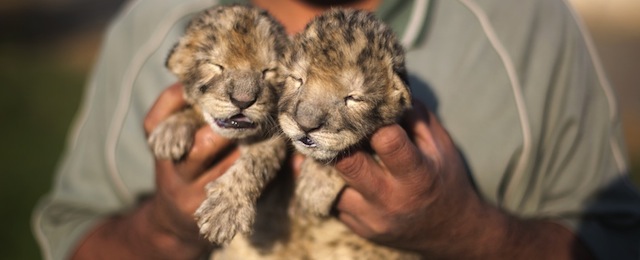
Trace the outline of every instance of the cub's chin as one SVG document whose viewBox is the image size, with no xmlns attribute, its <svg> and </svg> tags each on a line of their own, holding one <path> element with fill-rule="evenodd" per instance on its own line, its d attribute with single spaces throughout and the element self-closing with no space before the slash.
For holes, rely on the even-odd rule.
<svg viewBox="0 0 640 260">
<path fill-rule="evenodd" d="M 310 147 L 306 144 L 299 140 L 293 142 L 294 147 L 295 145 L 296 150 L 303 154 L 312 158 L 319 161 L 329 161 L 333 160 L 339 156 L 340 151 L 333 150 L 329 149 L 325 149 L 321 146 Z"/>
<path fill-rule="evenodd" d="M 310 133 L 306 133 L 297 126 L 298 125 L 290 116 L 285 113 L 281 113 L 278 119 L 283 132 L 291 141 L 297 151 L 316 160 L 326 162 L 334 160 L 343 153 L 351 148 L 356 143 L 352 140 L 359 140 L 358 136 L 354 133 L 335 131 L 336 130 L 318 129 Z"/>
</svg>

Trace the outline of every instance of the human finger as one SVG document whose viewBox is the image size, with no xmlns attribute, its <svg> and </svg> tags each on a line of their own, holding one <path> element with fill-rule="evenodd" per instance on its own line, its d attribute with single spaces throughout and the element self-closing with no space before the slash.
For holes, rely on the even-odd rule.
<svg viewBox="0 0 640 260">
<path fill-rule="evenodd" d="M 339 212 L 344 212 L 356 216 L 361 215 L 367 212 L 367 208 L 363 206 L 369 204 L 366 198 L 358 191 L 351 187 L 346 187 L 340 194 L 339 200 L 335 203 L 335 209 Z"/>
<path fill-rule="evenodd" d="M 172 195 L 172 191 L 179 190 L 185 183 L 183 179 L 177 174 L 176 169 L 174 163 L 170 160 L 166 160 L 156 159 L 155 162 L 156 186 L 160 192 L 168 192 Z"/>
<path fill-rule="evenodd" d="M 341 196 L 335 207 L 338 219 L 341 221 L 357 234 L 366 238 L 372 238 L 374 234 L 374 230 L 381 231 L 385 228 L 383 224 L 385 222 L 373 221 L 379 217 L 375 215 L 380 213 L 380 205 L 369 201 L 364 196 L 354 189 L 347 187 L 341 194 Z"/>
<path fill-rule="evenodd" d="M 213 165 L 196 178 L 193 182 L 193 187 L 197 188 L 204 192 L 204 187 L 210 182 L 214 181 L 225 173 L 233 165 L 240 155 L 239 149 L 233 149 L 233 150 L 225 154 L 224 157 L 216 161 L 214 165 Z"/>
<path fill-rule="evenodd" d="M 358 216 L 351 214 L 347 212 L 338 212 L 337 214 L 337 218 L 344 224 L 353 232 L 358 235 L 364 238 L 367 238 L 371 236 L 371 234 L 370 230 L 362 221 Z"/>
<path fill-rule="evenodd" d="M 205 185 L 219 177 L 227 171 L 239 156 L 239 152 L 235 149 L 226 156 L 218 161 L 193 181 L 185 181 L 180 175 L 174 162 L 170 160 L 155 160 L 156 176 L 156 182 L 157 192 L 160 193 L 162 198 L 168 198 L 185 214 L 192 214 L 202 202 L 205 196 Z"/>
<path fill-rule="evenodd" d="M 370 142 L 372 148 L 375 152 L 380 160 L 394 177 L 406 177 L 421 171 L 420 171 L 424 166 L 424 160 L 423 156 L 409 137 L 404 129 L 399 124 L 394 124 L 381 128 L 372 135 Z"/>
<path fill-rule="evenodd" d="M 152 199 L 154 207 L 158 212 L 154 217 L 163 226 L 175 234 L 198 234 L 198 229 L 193 217 L 193 214 L 203 201 L 205 197 L 205 192 L 204 187 L 194 187 L 192 183 L 186 183 L 176 172 L 174 161 L 168 160 L 156 160 L 156 191 Z"/>
<path fill-rule="evenodd" d="M 187 105 L 186 101 L 184 100 L 183 93 L 183 87 L 181 83 L 175 83 L 164 90 L 152 106 L 149 111 L 145 117 L 143 125 L 144 126 L 145 134 L 149 135 L 157 125 L 172 114 L 178 111 Z"/>
<path fill-rule="evenodd" d="M 414 101 L 414 111 L 411 115 L 413 122 L 409 130 L 414 139 L 416 145 L 425 157 L 430 167 L 437 171 L 443 166 L 443 162 L 450 161 L 456 162 L 460 159 L 459 156 L 458 151 L 450 135 L 435 115 L 430 111 L 419 101 Z"/>
<path fill-rule="evenodd" d="M 384 184 L 383 180 L 385 173 L 379 164 L 373 159 L 371 155 L 366 152 L 359 150 L 357 150 L 341 158 L 336 162 L 335 166 L 347 184 L 349 186 L 353 188 L 363 195 L 366 199 L 373 199 L 377 197 L 376 193 L 382 189 Z"/>
<path fill-rule="evenodd" d="M 232 141 L 221 136 L 214 132 L 209 126 L 205 126 L 196 131 L 193 145 L 183 160 L 177 162 L 176 166 L 178 174 L 186 181 L 189 182 L 197 178 L 201 175 L 217 160 L 224 156 L 232 147 Z"/>
</svg>

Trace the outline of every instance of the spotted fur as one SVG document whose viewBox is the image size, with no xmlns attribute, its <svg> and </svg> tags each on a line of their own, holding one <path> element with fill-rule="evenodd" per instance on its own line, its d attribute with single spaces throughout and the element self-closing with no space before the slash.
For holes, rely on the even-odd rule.
<svg viewBox="0 0 640 260">
<path fill-rule="evenodd" d="M 284 64 L 286 78 L 284 92 L 279 102 L 279 121 L 284 131 L 294 142 L 295 147 L 301 152 L 318 160 L 327 161 L 336 158 L 340 153 L 357 144 L 381 126 L 396 122 L 401 114 L 410 106 L 410 94 L 404 62 L 404 52 L 390 28 L 376 18 L 371 12 L 335 10 L 313 20 L 302 34 L 295 36 L 292 49 L 286 56 Z"/>
<path fill-rule="evenodd" d="M 282 26 L 263 10 L 246 5 L 228 5 L 211 8 L 194 17 L 188 26 L 184 35 L 171 51 L 166 62 L 166 67 L 175 74 L 184 86 L 184 95 L 190 107 L 170 117 L 155 128 L 149 137 L 149 143 L 156 157 L 179 160 L 185 157 L 192 145 L 195 132 L 200 126 L 209 125 L 218 134 L 237 141 L 241 154 L 239 158 L 225 174 L 206 186 L 207 197 L 195 214 L 201 233 L 215 244 L 226 244 L 238 233 L 249 233 L 255 219 L 255 204 L 264 187 L 278 172 L 286 155 L 286 141 L 282 138 L 276 120 L 277 102 L 282 84 L 278 77 L 278 62 L 283 56 L 288 41 Z"/>
<path fill-rule="evenodd" d="M 410 95 L 404 67 L 404 53 L 391 30 L 369 12 L 337 9 L 315 18 L 301 34 L 295 36 L 283 62 L 284 90 L 279 102 L 279 121 L 284 132 L 292 141 L 296 149 L 309 157 L 303 162 L 301 175 L 297 180 L 294 188 L 290 186 L 293 180 L 277 179 L 261 198 L 259 205 L 259 219 L 251 236 L 243 236 L 233 240 L 226 248 L 214 251 L 214 259 L 419 259 L 418 255 L 377 245 L 356 235 L 340 221 L 328 215 L 336 197 L 344 186 L 344 182 L 334 168 L 327 163 L 369 137 L 379 127 L 396 122 L 404 111 L 410 107 Z"/>
<path fill-rule="evenodd" d="M 284 132 L 292 141 L 297 150 L 310 157 L 311 162 L 306 162 L 298 184 L 296 194 L 301 207 L 310 212 L 323 216 L 328 214 L 335 197 L 344 184 L 332 167 L 324 165 L 368 138 L 374 131 L 382 126 L 396 122 L 405 110 L 409 108 L 411 97 L 404 65 L 404 51 L 391 29 L 368 12 L 351 10 L 334 10 L 314 19 L 302 33 L 293 39 L 293 46 L 284 61 L 284 72 L 286 76 L 284 92 L 279 102 L 279 122 Z M 323 169 L 321 175 L 317 173 L 318 169 Z"/>
</svg>

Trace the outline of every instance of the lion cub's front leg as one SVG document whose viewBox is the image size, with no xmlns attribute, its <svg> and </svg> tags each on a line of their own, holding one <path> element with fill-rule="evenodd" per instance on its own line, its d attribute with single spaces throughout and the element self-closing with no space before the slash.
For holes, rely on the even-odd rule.
<svg viewBox="0 0 640 260">
<path fill-rule="evenodd" d="M 168 159 L 179 160 L 187 153 L 193 144 L 194 136 L 196 131 L 205 124 L 205 123 L 201 115 L 193 108 L 188 108 L 172 115 L 155 127 L 149 137 L 148 142 L 152 151 L 156 158 L 163 159 Z"/>
<path fill-rule="evenodd" d="M 297 209 L 320 217 L 328 216 L 336 198 L 345 185 L 344 181 L 334 167 L 323 164 L 311 158 L 306 158 L 301 167 L 301 173 L 297 183 L 295 192 Z"/>
<path fill-rule="evenodd" d="M 281 167 L 286 155 L 286 141 L 278 136 L 264 141 L 241 147 L 241 155 L 231 168 L 219 178 L 206 185 L 207 197 L 198 209 L 195 214 L 201 233 L 212 242 L 219 244 L 224 244 L 230 241 L 238 232 L 245 233 L 250 233 L 255 217 L 255 209 L 257 200 L 268 182 L 273 179 Z"/>
</svg>

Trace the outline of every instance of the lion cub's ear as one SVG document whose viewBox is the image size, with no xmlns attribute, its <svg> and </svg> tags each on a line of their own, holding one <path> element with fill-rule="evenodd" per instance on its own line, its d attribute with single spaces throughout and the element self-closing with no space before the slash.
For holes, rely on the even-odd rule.
<svg viewBox="0 0 640 260">
<path fill-rule="evenodd" d="M 171 50 L 165 62 L 165 66 L 174 74 L 181 80 L 185 78 L 188 71 L 192 70 L 195 64 L 195 53 L 193 49 L 188 47 L 189 40 L 186 37 L 177 42 Z"/>
<path fill-rule="evenodd" d="M 408 76 L 406 70 L 403 66 L 393 68 L 393 80 L 392 78 L 393 86 L 392 95 L 394 103 L 399 104 L 402 109 L 410 109 L 412 106 L 412 98 L 411 91 L 409 85 Z"/>
</svg>

